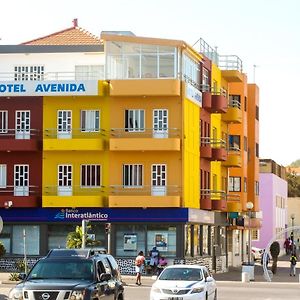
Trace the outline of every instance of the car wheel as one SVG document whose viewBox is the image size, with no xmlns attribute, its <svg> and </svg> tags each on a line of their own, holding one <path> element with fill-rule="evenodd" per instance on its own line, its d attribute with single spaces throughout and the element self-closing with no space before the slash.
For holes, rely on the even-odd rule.
<svg viewBox="0 0 300 300">
<path fill-rule="evenodd" d="M 217 290 L 216 288 L 214 295 L 214 300 L 217 300 Z"/>
</svg>

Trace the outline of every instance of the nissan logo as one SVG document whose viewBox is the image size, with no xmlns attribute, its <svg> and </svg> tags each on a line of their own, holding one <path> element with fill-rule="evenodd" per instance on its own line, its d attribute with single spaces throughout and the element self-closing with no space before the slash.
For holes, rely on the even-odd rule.
<svg viewBox="0 0 300 300">
<path fill-rule="evenodd" d="M 43 300 L 48 300 L 50 297 L 49 293 L 43 293 L 41 297 L 42 297 Z"/>
</svg>

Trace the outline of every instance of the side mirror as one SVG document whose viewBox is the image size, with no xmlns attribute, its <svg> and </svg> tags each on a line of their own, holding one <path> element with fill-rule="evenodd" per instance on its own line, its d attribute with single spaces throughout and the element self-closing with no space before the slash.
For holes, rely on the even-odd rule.
<svg viewBox="0 0 300 300">
<path fill-rule="evenodd" d="M 106 281 L 112 280 L 110 279 L 112 278 L 111 274 L 107 273 L 102 273 L 100 276 L 100 280 L 101 282 Z"/>
<path fill-rule="evenodd" d="M 206 278 L 206 282 L 213 282 L 214 281 L 213 277 L 209 276 Z"/>
<path fill-rule="evenodd" d="M 25 274 L 27 273 L 19 273 L 18 275 L 18 279 L 23 280 L 25 279 L 27 275 Z"/>
</svg>

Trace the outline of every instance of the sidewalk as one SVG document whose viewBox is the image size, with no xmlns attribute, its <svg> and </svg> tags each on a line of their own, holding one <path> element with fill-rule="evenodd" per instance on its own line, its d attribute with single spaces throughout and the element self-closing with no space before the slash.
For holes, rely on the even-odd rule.
<svg viewBox="0 0 300 300">
<path fill-rule="evenodd" d="M 297 264 L 297 273 L 295 277 L 289 275 L 290 264 L 287 257 L 281 257 L 278 263 L 277 273 L 273 275 L 272 282 L 293 283 L 300 283 L 300 263 Z M 224 282 L 229 281 L 242 282 L 242 267 L 235 268 L 231 267 L 228 272 L 224 273 L 213 274 L 213 276 L 217 282 L 222 281 Z M 265 278 L 264 279 L 263 269 L 260 263 L 256 262 L 255 266 L 254 277 L 254 282 L 267 282 Z M 16 284 L 16 281 L 9 281 L 10 273 L 0 273 L 0 280 L 1 284 Z M 122 279 L 126 285 L 135 285 L 135 276 L 131 275 L 122 275 Z M 142 275 L 142 285 L 147 286 L 151 286 L 155 280 L 149 275 Z M 268 269 L 272 267 L 270 262 Z"/>
</svg>

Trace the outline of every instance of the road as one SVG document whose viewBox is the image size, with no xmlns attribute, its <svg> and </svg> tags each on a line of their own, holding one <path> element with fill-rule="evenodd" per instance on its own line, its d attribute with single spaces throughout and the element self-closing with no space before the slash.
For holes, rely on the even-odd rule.
<svg viewBox="0 0 300 300">
<path fill-rule="evenodd" d="M 257 283 L 253 282 L 249 283 L 233 282 L 218 282 L 218 300 L 280 300 L 287 299 L 289 300 L 300 299 L 300 284 L 294 283 Z M 126 300 L 145 300 L 149 299 L 150 289 L 150 285 L 137 287 L 133 285 L 128 285 L 130 286 L 125 287 L 126 296 Z"/>
</svg>

